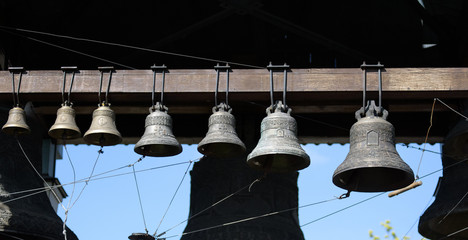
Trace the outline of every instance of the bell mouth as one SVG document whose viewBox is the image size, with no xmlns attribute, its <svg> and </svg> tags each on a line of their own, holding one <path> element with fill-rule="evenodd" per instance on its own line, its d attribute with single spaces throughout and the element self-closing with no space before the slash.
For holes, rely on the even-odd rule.
<svg viewBox="0 0 468 240">
<path fill-rule="evenodd" d="M 85 135 L 83 138 L 86 143 L 99 146 L 111 146 L 119 144 L 122 142 L 122 137 L 119 135 L 108 133 L 92 133 Z"/>
<path fill-rule="evenodd" d="M 210 143 L 202 145 L 199 145 L 197 149 L 201 153 L 206 156 L 215 157 L 236 157 L 241 155 L 245 153 L 246 149 L 245 146 L 239 145 L 240 144 L 227 143 L 220 142 L 216 143 Z"/>
<path fill-rule="evenodd" d="M 407 186 L 414 182 L 414 177 L 413 173 L 400 169 L 384 167 L 363 167 L 361 168 L 351 169 L 341 172 L 335 173 L 333 177 L 333 182 L 336 186 L 350 191 L 365 192 L 384 192 L 399 189 Z"/>
<path fill-rule="evenodd" d="M 310 165 L 310 160 L 304 157 L 287 154 L 266 154 L 268 155 L 263 155 L 247 160 L 248 165 L 251 167 L 258 170 L 268 171 L 280 173 L 292 172 L 300 170 L 305 168 Z"/>
<path fill-rule="evenodd" d="M 154 144 L 153 144 L 150 144 L 141 146 L 134 148 L 134 151 L 139 154 L 144 156 L 159 157 L 164 157 L 173 156 L 178 154 L 182 152 L 182 147 L 179 145 Z"/>
</svg>

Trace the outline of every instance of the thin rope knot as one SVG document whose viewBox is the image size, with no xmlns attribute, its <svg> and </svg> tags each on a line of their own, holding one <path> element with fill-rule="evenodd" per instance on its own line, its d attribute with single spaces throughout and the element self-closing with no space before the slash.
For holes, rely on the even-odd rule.
<svg viewBox="0 0 468 240">
<path fill-rule="evenodd" d="M 101 147 L 98 151 L 99 154 L 103 154 L 104 153 L 102 145 Z"/>
<path fill-rule="evenodd" d="M 337 197 L 337 199 L 344 199 L 350 197 L 351 190 L 348 190 L 348 192 L 341 195 L 342 196 Z"/>
<path fill-rule="evenodd" d="M 249 192 L 251 192 L 251 189 L 255 183 L 259 182 L 265 177 L 263 176 L 253 181 L 250 185 L 248 189 Z"/>
</svg>

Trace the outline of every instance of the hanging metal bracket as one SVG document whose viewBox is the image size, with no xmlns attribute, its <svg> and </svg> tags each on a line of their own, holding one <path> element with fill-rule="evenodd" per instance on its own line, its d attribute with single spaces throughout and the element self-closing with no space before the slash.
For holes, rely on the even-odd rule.
<svg viewBox="0 0 468 240">
<path fill-rule="evenodd" d="M 27 73 L 26 72 L 23 67 L 9 67 L 8 69 L 12 76 L 12 91 L 14 107 L 20 107 L 19 99 L 19 95 L 22 77 L 23 73 Z M 19 74 L 19 78 L 17 90 L 15 90 L 15 74 Z"/>
<path fill-rule="evenodd" d="M 288 112 L 288 107 L 286 103 L 287 82 L 287 72 L 290 71 L 290 66 L 285 63 L 282 65 L 274 65 L 270 62 L 267 68 L 269 70 L 270 76 L 270 91 L 271 111 L 273 111 L 274 112 L 276 108 L 273 96 L 274 92 L 273 72 L 276 71 L 283 71 L 284 75 L 283 83 L 283 99 L 282 104 L 278 104 L 283 109 L 279 109 L 284 112 Z"/>
<path fill-rule="evenodd" d="M 153 72 L 153 79 L 152 98 L 152 105 L 151 110 L 154 111 L 157 109 L 160 111 L 166 111 L 167 113 L 167 108 L 163 105 L 164 97 L 165 77 L 165 73 L 168 72 L 167 68 L 168 67 L 163 64 L 162 66 L 158 66 L 154 65 L 150 67 Z M 158 72 L 162 73 L 162 82 L 161 91 L 160 102 L 155 103 L 155 91 L 156 75 Z"/>
<path fill-rule="evenodd" d="M 70 97 L 72 89 L 73 83 L 74 83 L 75 73 L 78 73 L 79 71 L 77 67 L 75 66 L 64 66 L 60 68 L 63 72 L 64 74 L 63 80 L 62 95 L 62 106 L 71 106 L 73 105 L 71 101 L 70 102 Z M 72 75 L 68 93 L 67 96 L 67 100 L 65 100 L 65 93 L 66 77 L 68 73 L 71 73 Z"/>
<path fill-rule="evenodd" d="M 229 90 L 229 72 L 231 71 L 231 67 L 230 67 L 227 62 L 225 66 L 221 66 L 218 64 L 215 66 L 214 67 L 216 71 L 217 76 L 216 79 L 215 100 L 215 105 L 214 110 L 218 111 L 216 110 L 222 109 L 225 111 L 230 111 L 231 109 L 228 102 Z M 218 94 L 219 84 L 220 70 L 225 70 L 226 72 L 226 90 L 225 105 L 222 101 L 219 105 L 218 102 Z"/>
<path fill-rule="evenodd" d="M 376 109 L 376 113 L 379 117 L 383 114 L 384 110 L 382 107 L 382 73 L 385 69 L 383 65 L 379 62 L 376 64 L 368 64 L 364 61 L 362 65 L 361 64 L 361 68 L 363 71 L 363 95 L 362 108 L 358 111 L 361 116 L 365 116 L 368 109 L 368 105 L 366 105 L 367 99 L 366 100 L 367 84 L 367 72 L 371 71 L 374 72 L 378 72 L 378 106 Z"/>
<path fill-rule="evenodd" d="M 111 105 L 108 102 L 108 95 L 110 88 L 112 76 L 112 73 L 115 72 L 114 67 L 112 66 L 106 66 L 104 67 L 98 67 L 98 69 L 100 72 L 101 73 L 100 78 L 100 84 L 98 98 L 99 96 L 99 104 L 103 106 L 107 106 Z M 102 89 L 103 77 L 104 73 L 109 73 L 109 77 L 108 84 L 105 97 L 105 101 L 103 103 L 101 100 L 101 93 Z"/>
</svg>

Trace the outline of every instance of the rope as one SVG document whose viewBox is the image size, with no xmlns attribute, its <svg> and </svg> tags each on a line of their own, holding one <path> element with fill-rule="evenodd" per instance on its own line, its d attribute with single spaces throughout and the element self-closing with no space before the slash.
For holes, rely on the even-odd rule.
<svg viewBox="0 0 468 240">
<path fill-rule="evenodd" d="M 30 165 L 35 172 L 40 178 L 51 192 L 54 196 L 56 198 L 57 202 L 61 204 L 62 208 L 66 211 L 66 209 L 64 205 L 61 202 L 59 198 L 55 192 L 51 187 L 45 180 L 35 167 L 27 155 L 16 135 L 15 134 L 15 139 L 17 142 L 24 156 L 27 160 Z"/>
<path fill-rule="evenodd" d="M 144 225 L 146 233 L 148 233 L 145 217 L 142 203 L 141 198 L 139 187 L 135 171 L 135 168 L 133 164 L 132 169 L 133 167 L 133 172 L 136 188 L 138 196 L 140 208 L 142 215 Z M 140 160 L 142 159 L 141 157 Z"/>
<path fill-rule="evenodd" d="M 189 170 L 191 166 L 192 162 L 191 160 L 190 163 L 187 168 L 175 192 L 172 197 L 166 210 L 162 218 L 153 235 L 154 236 L 158 235 L 157 234 L 157 232 L 161 225 L 163 221 L 175 198 Z"/>
</svg>

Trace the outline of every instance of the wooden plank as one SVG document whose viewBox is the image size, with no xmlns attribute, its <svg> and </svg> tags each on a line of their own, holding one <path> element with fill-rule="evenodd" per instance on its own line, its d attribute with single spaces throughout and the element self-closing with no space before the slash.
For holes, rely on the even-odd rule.
<svg viewBox="0 0 468 240">
<path fill-rule="evenodd" d="M 452 92 L 458 96 L 460 91 L 464 92 L 468 91 L 468 68 L 391 68 L 383 72 L 383 92 Z M 358 69 L 294 69 L 288 75 L 288 93 L 293 94 L 297 92 L 362 92 L 362 71 Z M 166 75 L 165 93 L 213 93 L 215 88 L 215 80 L 216 76 L 214 70 L 203 70 L 192 69 L 188 70 L 171 70 Z M 152 81 L 152 70 L 117 70 L 113 75 L 110 93 L 151 93 Z M 230 93 L 253 93 L 269 91 L 269 75 L 267 70 L 256 70 L 234 69 L 230 76 Z M 21 93 L 51 93 L 60 94 L 63 76 L 61 71 L 29 71 L 23 77 Z M 97 93 L 99 85 L 99 72 L 95 70 L 83 70 L 76 75 L 73 93 Z M 11 77 L 8 71 L 0 71 L 0 95 L 11 94 Z M 368 89 L 374 92 L 377 88 L 376 74 L 368 73 Z M 282 91 L 282 73 L 275 73 L 275 91 Z M 221 76 L 220 87 L 221 92 L 225 89 L 223 72 Z M 158 75 L 156 90 L 160 89 L 161 80 Z M 107 82 L 107 74 L 104 78 L 104 87 Z"/>
</svg>

